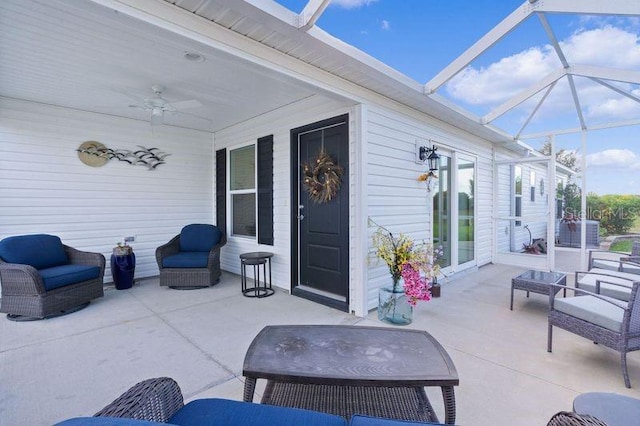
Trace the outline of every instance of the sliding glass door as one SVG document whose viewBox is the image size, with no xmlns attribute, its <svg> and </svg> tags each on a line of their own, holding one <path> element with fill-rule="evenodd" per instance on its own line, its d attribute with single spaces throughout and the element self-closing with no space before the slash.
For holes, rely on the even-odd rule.
<svg viewBox="0 0 640 426">
<path fill-rule="evenodd" d="M 436 248 L 441 247 L 443 255 L 440 263 L 442 268 L 446 270 L 458 270 L 476 263 L 475 195 L 476 175 L 476 159 L 454 152 L 440 154 L 440 161 L 438 173 L 439 178 L 432 192 L 433 220 L 433 243 Z"/>
</svg>

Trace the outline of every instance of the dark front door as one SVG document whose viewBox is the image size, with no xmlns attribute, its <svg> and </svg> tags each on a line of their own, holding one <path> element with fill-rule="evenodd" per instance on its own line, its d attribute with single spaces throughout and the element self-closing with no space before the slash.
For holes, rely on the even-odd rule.
<svg viewBox="0 0 640 426">
<path fill-rule="evenodd" d="M 293 175 L 292 214 L 293 238 L 292 251 L 293 293 L 344 310 L 348 310 L 349 276 L 348 272 L 349 248 L 348 222 L 349 218 L 348 169 L 348 117 L 346 115 L 292 130 L 292 164 L 294 168 Z M 341 168 L 340 187 L 335 191 L 319 189 L 315 196 L 308 191 L 310 185 L 305 183 L 304 164 L 312 169 L 317 165 L 322 153 L 327 155 L 322 163 L 330 166 L 321 168 L 320 172 L 313 175 L 322 186 L 327 184 L 323 171 L 335 171 L 335 166 Z"/>
</svg>

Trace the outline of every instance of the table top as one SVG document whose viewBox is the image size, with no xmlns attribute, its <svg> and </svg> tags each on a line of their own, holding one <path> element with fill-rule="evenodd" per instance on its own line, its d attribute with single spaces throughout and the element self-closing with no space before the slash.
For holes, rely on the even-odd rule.
<svg viewBox="0 0 640 426">
<path fill-rule="evenodd" d="M 268 379 L 277 381 L 319 384 L 343 384 L 365 386 L 454 386 L 459 384 L 458 374 L 452 361 L 442 346 L 429 333 L 418 330 L 337 325 L 288 325 L 284 326 L 267 326 L 258 334 L 249 347 L 244 362 L 243 375 L 247 377 Z"/>
<path fill-rule="evenodd" d="M 573 404 L 574 411 L 579 414 L 585 414 L 593 416 L 604 422 L 609 426 L 629 426 L 637 423 L 640 418 L 640 399 L 634 398 L 612 393 L 591 392 L 582 394 L 575 398 Z"/>
<path fill-rule="evenodd" d="M 534 270 L 528 270 L 515 278 L 515 279 L 526 280 L 536 282 L 551 284 L 557 283 L 567 276 L 563 273 L 557 272 L 550 272 Z"/>
<path fill-rule="evenodd" d="M 274 254 L 270 252 L 266 252 L 261 251 L 257 252 L 252 252 L 244 253 L 240 254 L 240 259 L 245 259 L 249 260 L 250 259 L 254 260 L 259 259 L 265 259 L 270 258 L 274 256 Z"/>
</svg>

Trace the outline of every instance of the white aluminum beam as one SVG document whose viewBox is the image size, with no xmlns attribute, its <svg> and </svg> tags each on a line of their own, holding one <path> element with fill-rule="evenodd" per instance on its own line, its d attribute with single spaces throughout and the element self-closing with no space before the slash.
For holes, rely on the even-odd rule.
<svg viewBox="0 0 640 426">
<path fill-rule="evenodd" d="M 330 4 L 331 0 L 309 0 L 299 16 L 299 20 L 298 27 L 303 30 L 306 31 L 314 25 L 320 17 L 324 11 Z"/>
<path fill-rule="evenodd" d="M 567 74 L 567 69 L 561 68 L 550 73 L 542 79 L 523 91 L 513 97 L 487 114 L 482 119 L 482 123 L 490 123 L 494 120 L 533 96 L 545 88 L 557 82 L 561 78 Z"/>
<path fill-rule="evenodd" d="M 576 64 L 571 67 L 570 74 L 587 77 L 591 77 L 606 80 L 624 82 L 634 84 L 640 84 L 640 71 L 636 71 L 628 69 L 622 69 Z"/>
<path fill-rule="evenodd" d="M 587 77 L 597 83 L 626 97 L 635 101 L 636 102 L 640 103 L 640 97 L 638 97 L 633 94 L 619 88 L 611 84 L 594 77 Z"/>
<path fill-rule="evenodd" d="M 536 10 L 540 12 L 561 13 L 586 14 L 593 14 L 616 15 L 629 16 L 640 15 L 640 3 L 636 0 L 540 0 L 534 3 L 538 6 Z"/>
<path fill-rule="evenodd" d="M 518 140 L 521 134 L 528 125 L 537 112 L 544 102 L 553 89 L 557 83 L 557 81 L 551 84 L 541 99 L 523 124 L 518 132 L 515 137 L 516 140 Z"/>
<path fill-rule="evenodd" d="M 479 56 L 495 44 L 531 15 L 542 2 L 531 3 L 526 1 L 467 50 L 439 73 L 435 77 L 425 84 L 424 88 L 425 94 L 431 94 L 435 92 Z"/>
<path fill-rule="evenodd" d="M 524 135 L 520 136 L 520 140 L 531 139 L 535 139 L 552 135 L 560 135 L 580 133 L 584 130 L 580 128 L 571 128 L 569 129 L 564 129 L 552 130 L 529 134 Z M 635 120 L 630 120 L 615 122 L 611 122 L 597 125 L 593 125 L 588 128 L 589 131 L 598 130 L 621 127 L 630 126 L 640 125 L 640 119 L 633 119 Z"/>
<path fill-rule="evenodd" d="M 581 128 L 586 131 L 586 125 L 581 107 L 578 95 L 573 77 L 570 73 L 567 76 L 574 103 L 579 120 L 581 124 Z"/>
<path fill-rule="evenodd" d="M 569 64 L 557 40 L 553 31 L 544 14 L 540 13 L 537 14 L 546 33 L 552 44 L 552 45 L 564 68 L 569 68 Z"/>
</svg>

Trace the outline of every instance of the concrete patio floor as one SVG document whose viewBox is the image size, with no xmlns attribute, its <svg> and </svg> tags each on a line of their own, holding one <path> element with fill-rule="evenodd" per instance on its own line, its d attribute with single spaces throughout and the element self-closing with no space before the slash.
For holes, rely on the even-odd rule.
<svg viewBox="0 0 640 426">
<path fill-rule="evenodd" d="M 186 400 L 207 397 L 219 397 L 241 400 L 243 387 L 242 366 L 244 355 L 252 339 L 267 324 L 355 324 L 365 326 L 382 326 L 374 310 L 365 318 L 360 318 L 278 291 L 274 296 L 263 299 L 252 299 L 241 296 L 239 276 L 224 272 L 221 282 L 213 288 L 188 291 L 160 288 L 157 279 L 140 280 L 132 289 L 119 291 L 107 286 L 105 297 L 95 301 L 86 309 L 69 315 L 44 321 L 15 323 L 0 317 L 0 425 L 48 425 L 70 417 L 92 415 L 138 381 L 151 377 L 170 376 L 180 384 Z M 538 294 L 526 299 L 524 292 L 516 291 L 513 312 L 509 310 L 510 279 L 524 270 L 508 266 L 490 265 L 442 284 L 442 297 L 419 305 L 414 312 L 414 322 L 408 327 L 427 331 L 443 344 L 457 367 L 461 383 L 456 389 L 457 423 L 463 425 L 544 425 L 555 412 L 572 409 L 572 399 L 581 393 L 595 391 L 613 392 L 640 398 L 640 352 L 629 353 L 629 371 L 633 389 L 624 388 L 618 353 L 561 330 L 554 330 L 554 353 L 546 353 L 547 323 L 547 298 Z M 442 399 L 438 388 L 428 388 L 427 392 L 442 421 Z M 257 402 L 265 384 L 258 381 Z"/>
</svg>

